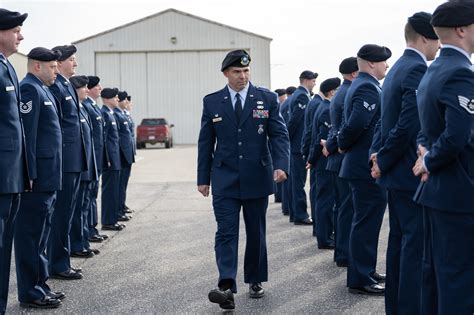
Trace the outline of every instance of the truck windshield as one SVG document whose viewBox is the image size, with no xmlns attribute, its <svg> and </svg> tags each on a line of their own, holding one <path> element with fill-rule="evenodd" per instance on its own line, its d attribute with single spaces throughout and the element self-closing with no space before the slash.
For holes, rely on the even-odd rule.
<svg viewBox="0 0 474 315">
<path fill-rule="evenodd" d="M 149 126 L 155 126 L 162 125 L 166 125 L 167 123 L 165 119 L 159 118 L 161 119 L 145 119 L 142 121 L 142 125 Z"/>
</svg>

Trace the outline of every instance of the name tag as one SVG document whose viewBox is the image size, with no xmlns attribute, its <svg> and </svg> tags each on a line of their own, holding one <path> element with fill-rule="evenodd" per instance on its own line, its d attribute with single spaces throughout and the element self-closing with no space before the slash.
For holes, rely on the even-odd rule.
<svg viewBox="0 0 474 315">
<path fill-rule="evenodd" d="M 83 123 L 87 121 L 85 119 L 81 119 L 79 120 Z"/>
<path fill-rule="evenodd" d="M 122 124 L 127 125 L 128 125 L 128 122 L 125 122 Z"/>
<path fill-rule="evenodd" d="M 253 110 L 253 118 L 269 118 L 269 110 L 264 110 L 256 109 L 258 110 Z"/>
<path fill-rule="evenodd" d="M 103 117 L 100 116 L 96 117 L 96 120 L 101 120 L 102 118 Z"/>
<path fill-rule="evenodd" d="M 7 92 L 12 91 L 16 90 L 15 89 L 15 87 L 13 86 L 6 86 L 5 89 Z"/>
<path fill-rule="evenodd" d="M 78 105 L 80 106 L 78 107 L 83 108 L 83 105 L 81 104 Z"/>
<path fill-rule="evenodd" d="M 64 99 L 66 100 L 70 100 L 73 98 L 70 96 L 68 96 Z"/>
<path fill-rule="evenodd" d="M 222 117 L 216 117 L 218 118 L 214 118 L 212 119 L 213 123 L 219 122 L 222 121 Z"/>
<path fill-rule="evenodd" d="M 110 124 L 115 125 L 116 125 L 116 122 L 113 122 Z"/>
<path fill-rule="evenodd" d="M 46 101 L 45 100 L 44 105 L 49 105 L 50 106 L 54 104 L 50 101 Z"/>
</svg>

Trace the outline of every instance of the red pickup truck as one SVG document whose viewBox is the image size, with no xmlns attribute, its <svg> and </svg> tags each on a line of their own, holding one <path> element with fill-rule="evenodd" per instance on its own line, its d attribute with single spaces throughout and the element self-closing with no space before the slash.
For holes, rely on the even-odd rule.
<svg viewBox="0 0 474 315">
<path fill-rule="evenodd" d="M 146 147 L 146 143 L 154 144 L 159 143 L 164 143 L 166 148 L 170 148 L 173 147 L 173 140 L 171 128 L 175 127 L 173 124 L 169 125 L 165 118 L 145 118 L 137 128 L 137 148 L 141 149 Z"/>
</svg>

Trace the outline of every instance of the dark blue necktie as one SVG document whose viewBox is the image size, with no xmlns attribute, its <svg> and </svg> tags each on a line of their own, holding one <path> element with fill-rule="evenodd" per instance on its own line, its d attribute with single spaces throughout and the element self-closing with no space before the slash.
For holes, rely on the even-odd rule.
<svg viewBox="0 0 474 315">
<path fill-rule="evenodd" d="M 234 107 L 234 112 L 238 123 L 240 120 L 240 119 L 242 112 L 242 107 L 241 98 L 239 93 L 237 93 L 236 96 L 236 101 Z"/>
</svg>

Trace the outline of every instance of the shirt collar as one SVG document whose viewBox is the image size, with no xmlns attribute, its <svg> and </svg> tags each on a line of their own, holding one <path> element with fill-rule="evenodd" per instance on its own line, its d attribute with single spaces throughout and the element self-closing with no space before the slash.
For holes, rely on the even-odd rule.
<svg viewBox="0 0 474 315">
<path fill-rule="evenodd" d="M 428 63 L 426 56 L 420 51 L 415 48 L 411 47 L 406 47 L 406 50 L 410 50 L 415 52 L 423 59 L 426 64 Z"/>
<path fill-rule="evenodd" d="M 227 85 L 231 98 L 232 102 L 235 102 L 235 98 L 237 93 L 239 93 L 240 96 L 243 103 L 245 101 L 248 91 L 249 87 L 249 83 L 247 83 L 247 84 L 242 90 L 238 92 L 234 90 L 228 85 Z"/>
<path fill-rule="evenodd" d="M 448 44 L 444 44 L 443 43 L 442 48 L 448 48 L 453 49 L 461 53 L 470 61 L 471 61 L 471 57 L 466 51 L 459 47 L 452 45 Z"/>
<path fill-rule="evenodd" d="M 69 79 L 65 77 L 65 76 L 60 73 L 59 72 L 57 76 L 59 76 L 63 78 L 65 79 L 63 80 L 66 80 L 69 84 Z"/>
</svg>

